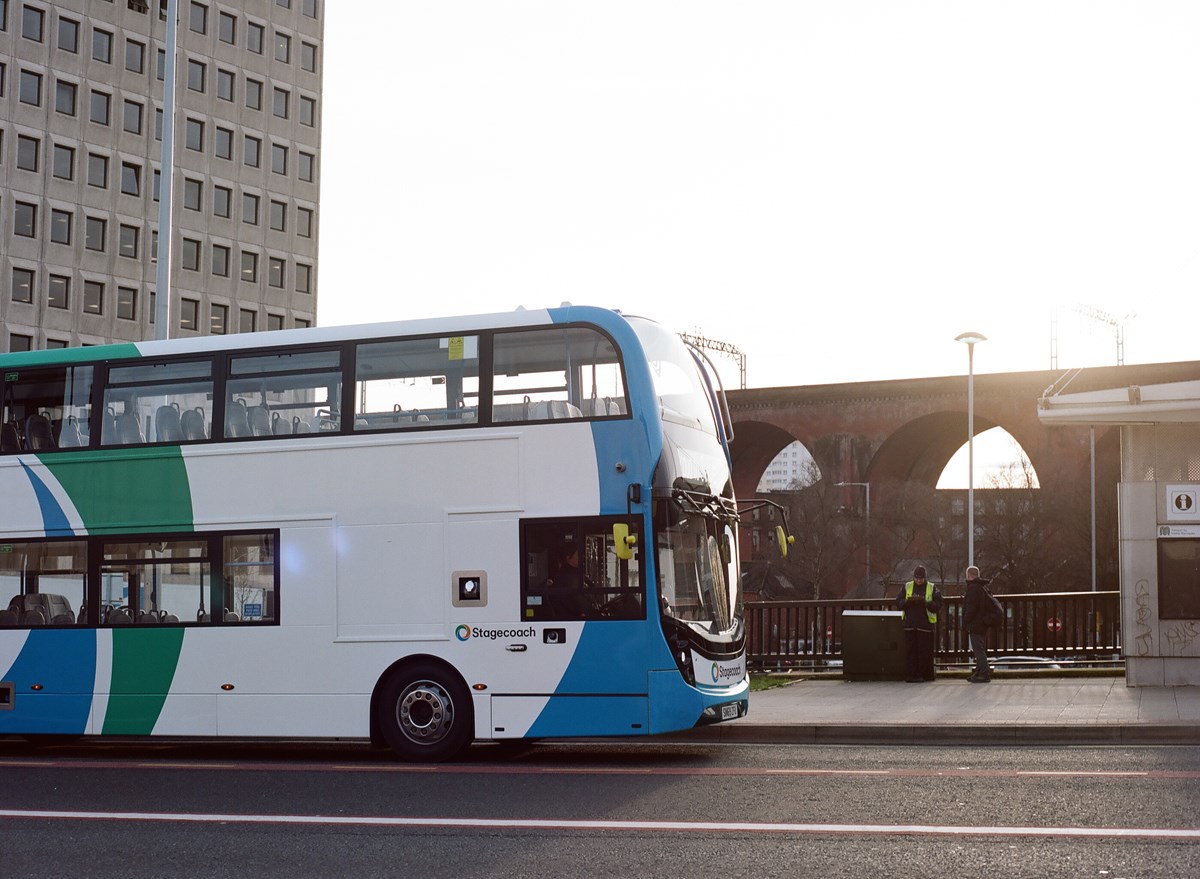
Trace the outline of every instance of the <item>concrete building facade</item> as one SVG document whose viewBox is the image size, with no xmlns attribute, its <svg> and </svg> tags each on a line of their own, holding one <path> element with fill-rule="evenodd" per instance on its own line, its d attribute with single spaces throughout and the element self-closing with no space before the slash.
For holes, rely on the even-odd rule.
<svg viewBox="0 0 1200 879">
<path fill-rule="evenodd" d="M 0 352 L 154 339 L 166 22 L 161 0 L 0 0 Z M 174 171 L 171 337 L 310 326 L 316 316 L 323 17 L 323 0 L 178 0 Z"/>
</svg>

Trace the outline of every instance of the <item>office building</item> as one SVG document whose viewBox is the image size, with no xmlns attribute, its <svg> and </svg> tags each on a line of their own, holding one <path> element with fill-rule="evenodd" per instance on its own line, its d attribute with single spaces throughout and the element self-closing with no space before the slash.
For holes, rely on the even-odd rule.
<svg viewBox="0 0 1200 879">
<path fill-rule="evenodd" d="M 166 34 L 165 3 L 158 0 L 0 0 L 0 352 L 155 339 L 155 303 Z M 316 315 L 323 11 L 322 0 L 178 0 L 175 94 L 171 338 L 312 325 Z"/>
</svg>

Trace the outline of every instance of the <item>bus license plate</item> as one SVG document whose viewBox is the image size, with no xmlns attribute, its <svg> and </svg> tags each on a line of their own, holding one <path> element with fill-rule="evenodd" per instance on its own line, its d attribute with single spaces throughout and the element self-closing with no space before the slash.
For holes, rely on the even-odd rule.
<svg viewBox="0 0 1200 879">
<path fill-rule="evenodd" d="M 736 703 L 721 706 L 721 719 L 726 720 L 737 719 L 739 712 L 738 706 Z"/>
</svg>

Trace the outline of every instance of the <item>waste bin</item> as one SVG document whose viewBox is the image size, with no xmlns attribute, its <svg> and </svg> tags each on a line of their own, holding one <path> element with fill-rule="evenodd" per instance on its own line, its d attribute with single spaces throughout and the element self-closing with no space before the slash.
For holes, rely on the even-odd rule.
<svg viewBox="0 0 1200 879">
<path fill-rule="evenodd" d="M 906 649 L 902 625 L 903 613 L 899 611 L 879 611 L 847 610 L 842 612 L 842 638 L 843 678 L 849 680 L 904 680 L 906 676 Z"/>
</svg>

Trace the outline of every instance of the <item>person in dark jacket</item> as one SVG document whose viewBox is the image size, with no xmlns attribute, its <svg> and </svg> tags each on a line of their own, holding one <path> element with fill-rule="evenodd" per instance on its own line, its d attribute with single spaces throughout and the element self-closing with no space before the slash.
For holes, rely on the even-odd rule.
<svg viewBox="0 0 1200 879">
<path fill-rule="evenodd" d="M 980 578 L 979 567 L 971 566 L 966 569 L 966 587 L 964 597 L 962 618 L 964 627 L 968 634 L 969 645 L 975 657 L 975 668 L 968 680 L 973 683 L 986 683 L 991 681 L 991 670 L 987 658 L 987 634 L 988 630 L 987 613 L 992 604 L 990 596 L 985 588 L 990 581 Z"/>
<path fill-rule="evenodd" d="M 907 582 L 896 598 L 896 604 L 904 613 L 903 626 L 905 633 L 907 653 L 907 682 L 917 682 L 934 679 L 933 642 L 937 613 L 942 603 L 942 595 L 935 585 L 928 581 L 925 566 L 917 565 L 913 572 L 913 579 Z"/>
</svg>

